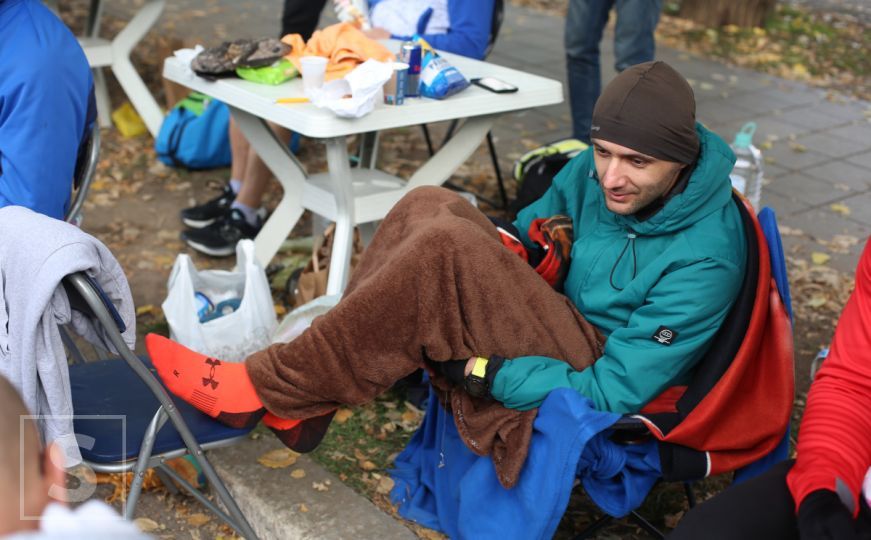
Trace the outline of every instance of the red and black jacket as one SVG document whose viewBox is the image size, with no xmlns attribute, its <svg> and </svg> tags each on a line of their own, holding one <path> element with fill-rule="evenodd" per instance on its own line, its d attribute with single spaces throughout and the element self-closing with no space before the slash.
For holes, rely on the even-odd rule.
<svg viewBox="0 0 871 540">
<path fill-rule="evenodd" d="M 687 386 L 670 388 L 632 418 L 641 421 L 660 442 L 660 453 L 663 476 L 666 480 L 690 480 L 734 470 L 754 462 L 774 449 L 784 436 L 790 418 L 794 395 L 794 363 L 792 325 L 772 276 L 768 245 L 760 225 L 751 208 L 741 198 L 735 197 L 743 219 L 748 246 L 747 268 L 743 284 L 734 305 Z"/>
</svg>

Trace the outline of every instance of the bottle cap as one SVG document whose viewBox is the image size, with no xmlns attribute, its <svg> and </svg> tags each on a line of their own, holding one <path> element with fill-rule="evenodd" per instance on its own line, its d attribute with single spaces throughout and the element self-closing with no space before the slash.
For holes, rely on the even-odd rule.
<svg viewBox="0 0 871 540">
<path fill-rule="evenodd" d="M 752 144 L 752 139 L 757 127 L 756 122 L 748 122 L 738 131 L 733 142 L 733 146 L 737 148 L 749 148 Z"/>
</svg>

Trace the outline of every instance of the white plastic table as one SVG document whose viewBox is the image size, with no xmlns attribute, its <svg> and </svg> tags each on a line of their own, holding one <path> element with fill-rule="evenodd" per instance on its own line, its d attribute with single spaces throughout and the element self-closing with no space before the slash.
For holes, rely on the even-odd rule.
<svg viewBox="0 0 871 540">
<path fill-rule="evenodd" d="M 303 96 L 302 82 L 299 78 L 277 86 L 265 86 L 237 79 L 206 80 L 192 74 L 175 58 L 165 59 L 163 75 L 168 79 L 225 102 L 245 136 L 282 185 L 283 197 L 255 240 L 257 257 L 264 266 L 271 260 L 306 208 L 336 223 L 327 288 L 327 294 L 340 293 L 348 280 L 354 225 L 381 220 L 404 194 L 418 186 L 443 184 L 478 148 L 499 114 L 559 103 L 563 100 L 561 83 L 525 72 L 445 53 L 446 58 L 468 78 L 494 76 L 518 86 L 518 92 L 511 94 L 495 94 L 474 86 L 443 101 L 420 98 L 408 99 L 402 107 L 377 103 L 374 111 L 362 118 L 344 119 L 311 104 L 275 104 L 277 98 Z M 461 127 L 447 143 L 406 181 L 373 168 L 350 168 L 347 137 L 383 130 L 454 119 L 465 119 Z M 326 147 L 328 173 L 310 175 L 272 132 L 266 120 L 308 137 L 322 140 Z M 395 52 L 399 42 L 386 42 Z"/>
<path fill-rule="evenodd" d="M 130 55 L 133 49 L 158 20 L 165 6 L 165 0 L 146 0 L 128 23 L 111 41 L 99 37 L 100 21 L 104 0 L 90 0 L 90 8 L 84 36 L 79 36 L 78 40 L 94 73 L 95 89 L 99 120 L 102 127 L 111 126 L 111 111 L 105 79 L 102 71 L 102 67 L 110 67 L 117 80 L 151 134 L 156 137 L 163 119 L 163 112 L 130 61 Z M 57 11 L 57 0 L 46 0 L 47 5 Z"/>
</svg>

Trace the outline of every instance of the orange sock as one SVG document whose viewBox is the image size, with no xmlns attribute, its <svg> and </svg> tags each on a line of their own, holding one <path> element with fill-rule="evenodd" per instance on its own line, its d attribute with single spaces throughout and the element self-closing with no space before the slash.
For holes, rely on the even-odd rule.
<svg viewBox="0 0 871 540">
<path fill-rule="evenodd" d="M 301 420 L 284 419 L 267 412 L 263 418 L 263 423 L 289 448 L 300 453 L 309 453 L 318 446 L 325 435 L 333 417 L 336 411 L 331 411 L 324 415 Z"/>
<path fill-rule="evenodd" d="M 145 339 L 146 347 L 152 362 L 165 385 L 173 393 L 206 414 L 231 427 L 240 429 L 250 427 L 256 424 L 266 411 L 257 395 L 243 363 L 224 362 L 192 351 L 183 346 L 164 337 L 154 334 L 148 334 Z"/>
</svg>

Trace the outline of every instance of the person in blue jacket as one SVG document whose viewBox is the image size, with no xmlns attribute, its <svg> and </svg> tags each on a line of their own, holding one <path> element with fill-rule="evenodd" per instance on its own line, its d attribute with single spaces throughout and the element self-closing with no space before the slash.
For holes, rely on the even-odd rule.
<svg viewBox="0 0 871 540">
<path fill-rule="evenodd" d="M 58 219 L 63 218 L 68 206 L 77 154 L 88 126 L 88 106 L 93 86 L 93 79 L 84 53 L 70 30 L 40 0 L 0 0 L 0 206 L 19 205 Z"/>
<path fill-rule="evenodd" d="M 196 251 L 215 257 L 232 256 L 235 252 L 235 245 L 240 239 L 256 237 L 262 227 L 266 213 L 261 204 L 271 173 L 257 154 L 253 151 L 241 131 L 231 121 L 230 138 L 233 155 L 231 178 L 220 195 L 206 202 L 180 211 L 182 222 L 189 228 L 182 233 L 182 239 Z M 374 28 L 365 32 L 372 39 L 393 39 L 407 40 L 417 33 L 436 49 L 483 60 L 489 45 L 495 0 L 379 0 L 368 2 Z M 311 5 L 296 2 L 285 2 L 285 21 L 298 22 L 298 27 L 283 27 L 283 32 L 310 33 L 314 13 L 320 4 L 314 0 Z M 290 141 L 290 132 L 279 128 L 277 132 L 282 141 Z"/>
<path fill-rule="evenodd" d="M 366 32 L 368 36 L 374 39 L 385 39 L 390 38 L 403 41 L 409 40 L 416 34 L 420 36 L 436 49 L 480 60 L 484 59 L 491 37 L 494 0 L 477 0 L 473 2 L 465 0 L 370 0 L 369 5 L 371 22 L 374 28 Z"/>
</svg>

